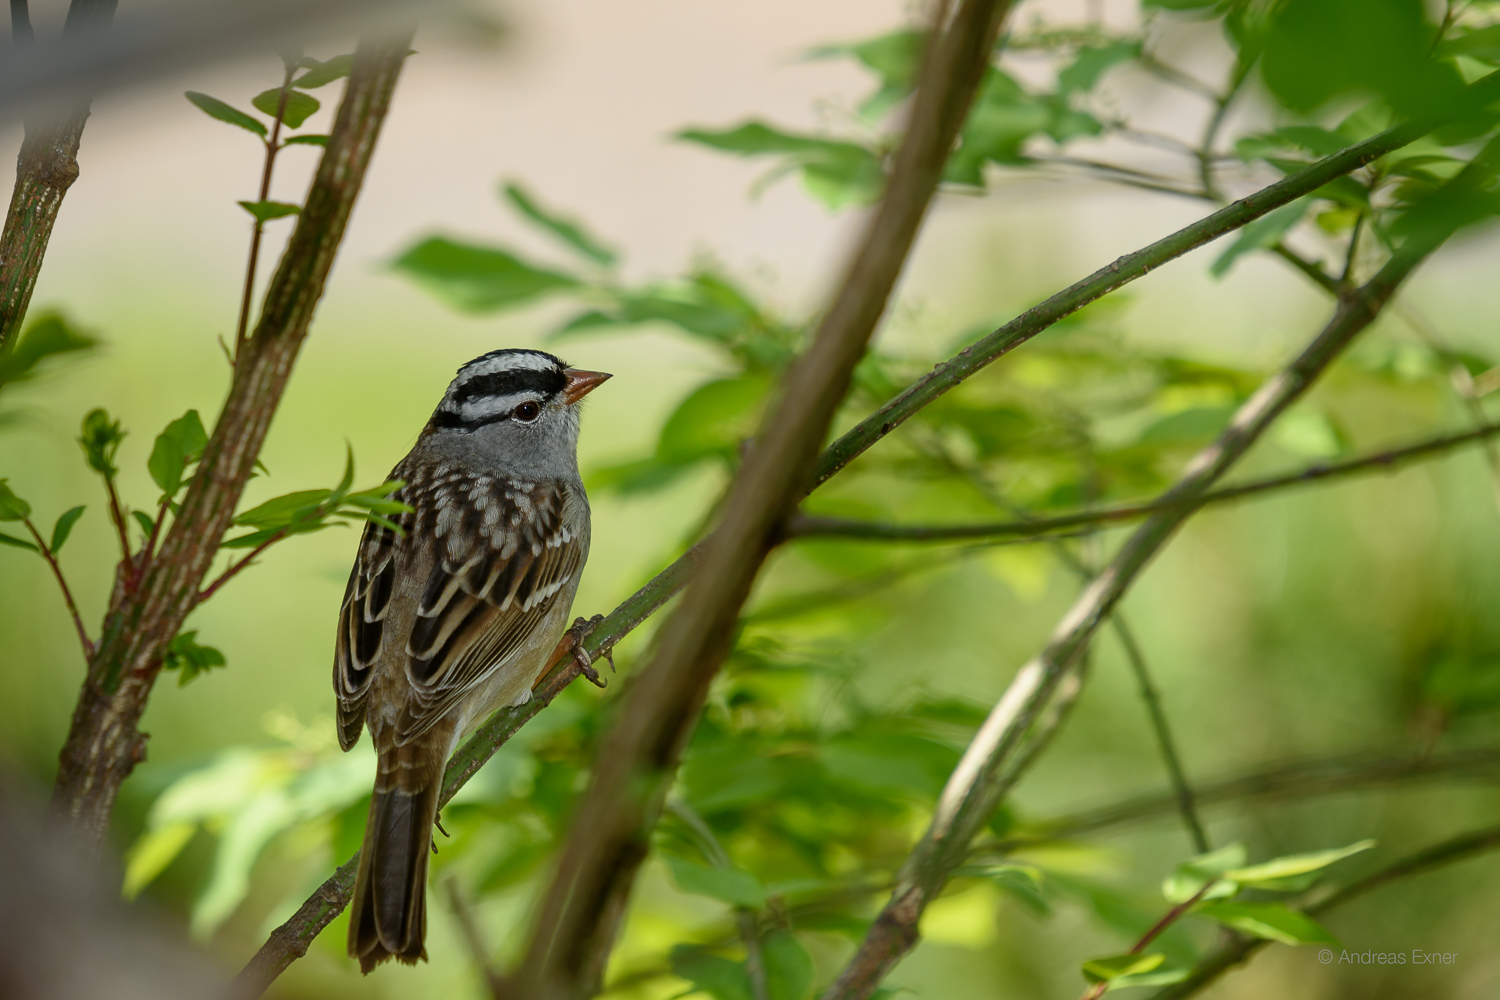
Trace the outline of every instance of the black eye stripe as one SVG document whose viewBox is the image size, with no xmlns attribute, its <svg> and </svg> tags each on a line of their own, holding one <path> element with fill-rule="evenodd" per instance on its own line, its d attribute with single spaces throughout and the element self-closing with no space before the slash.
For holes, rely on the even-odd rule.
<svg viewBox="0 0 1500 1000">
<path fill-rule="evenodd" d="M 471 376 L 454 387 L 451 399 L 453 405 L 460 406 L 477 398 L 492 396 L 506 396 L 528 391 L 536 392 L 548 398 L 562 391 L 566 385 L 566 376 L 561 370 L 543 370 L 517 369 L 496 373 Z"/>
</svg>

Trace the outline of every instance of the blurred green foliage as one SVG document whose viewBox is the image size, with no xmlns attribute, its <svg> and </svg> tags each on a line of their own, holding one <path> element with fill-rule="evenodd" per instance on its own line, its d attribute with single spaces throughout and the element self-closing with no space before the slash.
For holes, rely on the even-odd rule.
<svg viewBox="0 0 1500 1000">
<path fill-rule="evenodd" d="M 1075 580 L 1116 534 L 1025 548 L 978 544 L 941 548 L 804 537 L 782 549 L 747 610 L 652 845 L 655 859 L 610 972 L 610 992 L 633 997 L 755 998 L 744 927 L 754 928 L 769 1000 L 804 1000 L 827 983 L 865 931 L 988 706 L 958 643 L 970 638 L 987 654 L 1041 640 Z M 1266 252 L 1293 253 L 1335 287 L 1359 280 L 1420 227 L 1455 218 L 1476 226 L 1499 210 L 1492 177 L 1460 205 L 1433 197 L 1492 135 L 1500 113 L 1468 101 L 1463 86 L 1500 66 L 1500 4 L 1450 4 L 1441 18 L 1417 0 L 1149 0 L 1132 30 L 1019 18 L 997 51 L 946 172 L 947 191 L 972 196 L 1024 177 L 1075 175 L 1214 202 L 1254 189 L 1407 118 L 1450 117 L 1453 124 L 1245 227 L 1216 255 L 1214 277 Z M 1218 926 L 1288 944 L 1334 942 L 1335 932 L 1285 903 L 1338 861 L 1363 872 L 1392 859 L 1386 840 L 1438 839 L 1493 811 L 1493 793 L 1418 815 L 1393 804 L 1238 810 L 1211 829 L 1233 845 L 1188 859 L 1179 834 L 1155 830 L 1117 847 L 1053 835 L 1046 816 L 1072 800 L 1071 788 L 1003 808 L 922 929 L 937 950 L 985 955 L 989 976 L 1031 996 L 1074 996 L 1091 981 L 1119 989 L 1174 983 L 1215 944 Z M 1007 520 L 1148 497 L 1169 486 L 1275 367 L 1125 337 L 1129 297 L 1117 294 L 1082 311 L 932 404 L 808 500 L 809 513 L 909 524 Z M 1469 542 L 1438 537 L 1414 580 L 1460 578 L 1454 594 L 1406 593 L 1401 623 L 1382 620 L 1382 581 L 1342 580 L 1340 565 L 1280 571 L 1211 654 L 1243 671 L 1177 653 L 1168 713 L 1182 728 L 1190 772 L 1383 745 L 1394 753 L 1476 743 L 1491 733 L 1500 698 L 1500 633 L 1493 628 L 1493 578 L 1465 564 Z M 651 447 L 593 465 L 587 485 L 604 502 L 644 502 L 694 480 L 721 487 L 733 474 L 781 375 L 818 318 L 784 314 L 746 279 L 706 259 L 672 277 L 636 278 L 613 241 L 513 179 L 501 191 L 515 215 L 568 256 L 555 266 L 492 240 L 430 234 L 394 258 L 392 268 L 458 311 L 486 316 L 547 300 L 564 309 L 550 334 L 563 347 L 592 338 L 680 337 L 709 362 L 663 420 Z M 372 767 L 367 750 L 336 754 L 331 727 L 273 714 L 270 746 L 228 748 L 164 783 L 127 858 L 126 894 L 157 893 L 206 941 L 247 910 L 271 926 L 359 845 Z M 446 809 L 433 883 L 451 879 L 508 921 L 508 954 L 615 704 L 572 689 L 525 728 Z M 1491 350 L 1387 327 L 1345 358 L 1324 388 L 1293 409 L 1251 459 L 1257 467 L 1312 464 L 1486 413 L 1481 390 L 1460 396 L 1453 385 L 1500 386 Z M 793 173 L 831 211 L 878 200 L 916 72 L 923 36 L 906 29 L 811 54 L 853 60 L 876 78 L 847 120 L 819 135 L 759 121 L 681 130 L 679 140 L 774 165 L 761 185 Z M 1094 794 L 1159 783 L 1141 707 L 1124 685 L 1096 676 L 1056 771 Z M 1297 537 L 1196 540 L 1199 584 L 1158 601 L 1151 647 L 1173 647 L 1182 627 L 1274 547 L 1315 552 L 1348 518 L 1244 519 L 1233 524 Z M 391 512 L 391 483 L 353 493 L 352 453 L 338 487 L 287 494 L 238 514 L 237 548 Z M 884 338 L 862 362 L 839 424 L 846 427 L 985 330 L 944 331 L 940 346 Z M 1175 173 L 1137 167 L 1122 150 L 1163 144 L 1130 119 L 1144 80 L 1205 100 L 1209 123 L 1197 146 L 1177 140 Z M 147 467 L 162 495 L 144 533 L 167 517 L 207 438 L 192 409 L 158 436 Z M 1208 86 L 1167 65 L 1157 41 L 1192 21 L 1215 21 L 1225 41 L 1218 83 Z M 0 365 L 0 383 L 93 341 L 44 316 Z M 112 479 L 123 426 L 99 409 L 85 417 L 81 439 L 90 468 Z M 175 639 L 166 665 L 186 681 L 226 661 L 190 630 Z M 651 527 L 663 561 L 702 533 L 713 502 Z M 1411 903 L 1409 916 L 1387 906 L 1356 929 L 1413 942 L 1434 909 Z M 1347 982 L 1458 996 L 1462 986 L 1434 975 Z M 1124 953 L 1163 913 L 1201 894 L 1192 911 L 1140 952 Z M 265 136 L 261 121 L 204 95 L 188 95 L 208 115 Z M 1495 914 L 1479 882 L 1447 893 L 1466 914 Z M 331 82 L 348 64 L 306 62 L 303 90 Z M 0 520 L 30 517 L 30 507 L 0 480 Z M 56 522 L 51 549 L 59 549 L 83 510 L 74 506 Z M 1381 520 L 1375 534 L 1417 532 L 1415 516 Z M 935 966 L 919 952 L 902 986 L 919 985 Z M 1261 113 L 1230 121 L 1223 110 L 1253 100 Z M 1232 572 L 1212 562 L 1227 551 L 1244 563 Z M 1462 501 L 1440 497 L 1443 519 Z M 323 941 L 339 953 L 339 924 Z"/>
</svg>

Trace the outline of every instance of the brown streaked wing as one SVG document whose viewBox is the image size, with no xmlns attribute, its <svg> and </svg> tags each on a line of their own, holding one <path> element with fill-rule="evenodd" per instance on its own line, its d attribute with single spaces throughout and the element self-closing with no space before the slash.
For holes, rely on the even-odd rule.
<svg viewBox="0 0 1500 1000">
<path fill-rule="evenodd" d="M 581 540 L 562 522 L 567 486 L 542 482 L 527 492 L 484 476 L 453 486 L 436 518 L 436 530 L 423 539 L 440 549 L 425 587 L 407 648 L 407 673 L 414 695 L 397 727 L 398 746 L 418 737 L 521 647 L 550 610 L 554 598 L 580 570 L 583 557 Z"/>
</svg>

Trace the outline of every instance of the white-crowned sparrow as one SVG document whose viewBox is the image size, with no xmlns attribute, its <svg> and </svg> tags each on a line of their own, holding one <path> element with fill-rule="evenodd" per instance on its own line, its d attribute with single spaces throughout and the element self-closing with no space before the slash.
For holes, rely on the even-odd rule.
<svg viewBox="0 0 1500 1000">
<path fill-rule="evenodd" d="M 379 761 L 351 910 L 349 949 L 366 973 L 390 956 L 411 964 L 425 957 L 425 887 L 428 851 L 445 763 L 464 734 L 498 707 L 525 703 L 564 630 L 590 543 L 590 511 L 577 468 L 578 402 L 610 375 L 574 369 L 550 354 L 529 350 L 497 350 L 463 365 L 412 450 L 390 474 L 405 484 L 393 496 L 413 509 L 394 518 L 402 534 L 372 523 L 365 528 L 340 612 L 334 672 L 340 745 L 348 751 L 368 725 Z"/>
</svg>

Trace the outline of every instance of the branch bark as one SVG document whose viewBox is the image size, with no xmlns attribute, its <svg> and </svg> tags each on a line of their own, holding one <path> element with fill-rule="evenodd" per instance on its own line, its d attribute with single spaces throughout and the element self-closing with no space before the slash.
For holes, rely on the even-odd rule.
<svg viewBox="0 0 1500 1000">
<path fill-rule="evenodd" d="M 88 102 L 56 117 L 28 119 L 17 165 L 16 181 L 0 241 L 0 354 L 11 346 L 24 320 L 58 213 L 67 191 L 80 173 L 76 158 L 90 109 Z M 108 26 L 114 15 L 117 0 L 72 0 L 63 31 L 69 37 Z M 12 3 L 13 42 L 30 41 L 31 28 L 26 5 Z"/>
<path fill-rule="evenodd" d="M 1009 764 L 1075 658 L 1150 561 L 1192 513 L 1205 493 L 1376 316 L 1403 280 L 1443 239 L 1436 235 L 1404 246 L 1369 283 L 1342 299 L 1332 320 L 1292 364 L 1270 379 L 1239 409 L 1220 439 L 1194 457 L 1182 479 L 1162 497 L 1173 506 L 1155 514 L 1132 534 L 1112 561 L 1063 618 L 1044 650 L 1020 670 L 968 748 L 942 793 L 929 828 L 901 870 L 894 893 L 851 961 L 822 1000 L 865 1000 L 889 971 L 916 943 L 920 916 L 968 853 L 971 839 L 997 807 L 1008 782 L 996 782 L 997 775 L 1010 773 Z M 1471 165 L 1460 177 L 1476 174 Z"/>
<path fill-rule="evenodd" d="M 638 868 L 647 853 L 649 833 L 712 680 L 731 643 L 739 611 L 784 522 L 802 496 L 817 461 L 819 445 L 848 389 L 852 372 L 885 309 L 992 52 L 1009 0 L 962 0 L 948 19 L 948 4 L 939 5 L 939 19 L 930 35 L 905 138 L 897 154 L 888 187 L 834 302 L 806 352 L 791 367 L 728 498 L 722 523 L 704 544 L 701 568 L 673 616 L 663 627 L 656 656 L 635 679 L 596 760 L 592 781 L 578 806 L 552 882 L 542 897 L 529 946 L 514 975 L 517 995 L 538 998 L 580 997 L 596 991 Z"/>
<path fill-rule="evenodd" d="M 96 858 L 103 845 L 118 788 L 145 753 L 145 737 L 137 727 L 161 664 L 162 652 L 197 602 L 199 589 L 250 475 L 318 303 L 361 185 L 410 41 L 409 36 L 360 44 L 334 127 L 297 224 L 266 295 L 259 323 L 236 364 L 229 394 L 174 523 L 155 558 L 139 567 L 138 586 L 129 591 L 118 587 L 86 675 L 61 759 L 50 812 L 55 821 L 70 828 L 85 850 Z"/>
</svg>

